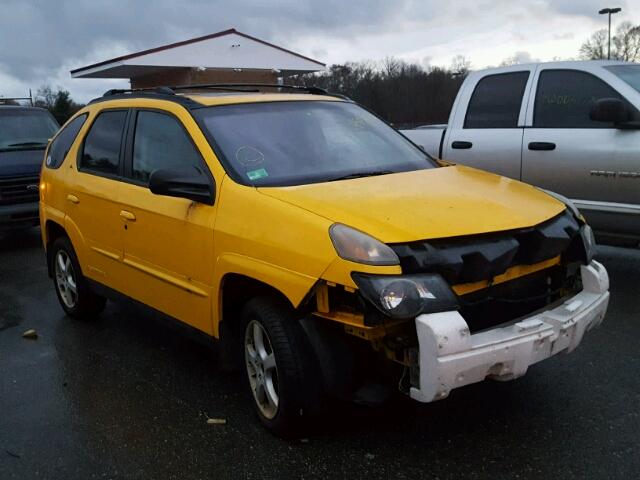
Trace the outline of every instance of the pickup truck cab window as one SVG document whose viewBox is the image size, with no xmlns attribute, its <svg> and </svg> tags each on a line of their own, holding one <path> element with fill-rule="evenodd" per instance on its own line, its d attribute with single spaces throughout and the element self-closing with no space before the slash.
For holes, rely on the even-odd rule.
<svg viewBox="0 0 640 480">
<path fill-rule="evenodd" d="M 575 70 L 550 70 L 541 71 L 539 78 L 535 99 L 533 128 L 614 128 L 614 124 L 604 123 L 590 119 L 589 113 L 594 101 L 604 98 L 614 98 L 626 101 L 617 91 L 600 79 L 589 73 Z"/>
<path fill-rule="evenodd" d="M 464 129 L 485 128 L 517 128 L 518 119 L 520 112 L 525 89 L 529 75 L 528 71 L 522 72 L 512 72 L 487 76 L 480 80 L 476 86 L 469 104 L 464 124 Z"/>
<path fill-rule="evenodd" d="M 82 126 L 87 119 L 87 115 L 83 114 L 74 119 L 62 129 L 52 142 L 47 155 L 45 163 L 47 168 L 58 168 L 63 162 L 78 134 Z"/>
<path fill-rule="evenodd" d="M 179 166 L 181 167 L 192 166 L 202 169 L 203 161 L 186 132 L 177 119 L 167 114 L 154 111 L 139 111 L 137 115 L 133 146 L 132 167 L 132 179 L 147 184 L 149 177 L 154 170 Z"/>
<path fill-rule="evenodd" d="M 110 176 L 115 176 L 119 174 L 120 162 L 120 155 L 123 133 L 127 115 L 127 110 L 115 110 L 111 111 L 105 111 L 99 114 L 90 129 L 85 138 L 81 156 L 80 169 Z"/>
</svg>

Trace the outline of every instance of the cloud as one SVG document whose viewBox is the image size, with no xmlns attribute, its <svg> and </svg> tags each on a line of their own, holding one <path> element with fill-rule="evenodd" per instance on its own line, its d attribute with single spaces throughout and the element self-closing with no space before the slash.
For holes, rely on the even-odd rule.
<svg viewBox="0 0 640 480">
<path fill-rule="evenodd" d="M 536 58 L 546 59 L 556 56 L 574 56 L 581 40 L 603 25 L 603 18 L 597 14 L 600 0 L 521 0 L 459 0 L 443 5 L 432 0 L 350 0 L 327 0 L 320 2 L 309 0 L 253 0 L 244 2 L 215 0 L 59 0 L 2 0 L 0 23 L 0 94 L 13 95 L 44 84 L 60 85 L 70 90 L 74 98 L 84 101 L 112 86 L 127 86 L 127 81 L 70 79 L 69 70 L 120 55 L 234 27 L 247 33 L 284 46 L 327 63 L 338 63 L 395 56 L 431 65 L 448 65 L 452 56 L 465 55 L 477 67 L 498 63 L 515 51 L 526 51 Z M 640 17 L 622 0 L 623 14 L 620 18 L 640 23 Z"/>
<path fill-rule="evenodd" d="M 560 1 L 548 0 L 546 3 L 550 10 L 565 15 L 572 15 L 588 17 L 593 17 L 597 16 L 600 9 L 607 6 L 606 3 L 601 0 L 578 0 Z M 624 10 L 630 9 L 627 1 L 623 0 L 614 1 L 616 7 L 620 7 Z"/>
</svg>

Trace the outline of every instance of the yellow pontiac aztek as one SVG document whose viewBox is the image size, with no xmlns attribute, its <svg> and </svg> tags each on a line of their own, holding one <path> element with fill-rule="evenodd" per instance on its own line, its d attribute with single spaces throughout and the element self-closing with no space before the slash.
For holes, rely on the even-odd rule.
<svg viewBox="0 0 640 480">
<path fill-rule="evenodd" d="M 222 363 L 242 366 L 259 418 L 271 430 L 282 435 L 295 431 L 323 405 L 323 398 L 334 397 L 372 403 L 382 401 L 396 389 L 423 403 L 445 398 L 453 389 L 488 378 L 507 380 L 522 376 L 530 365 L 562 351 L 573 351 L 587 330 L 601 323 L 607 309 L 609 281 L 605 268 L 593 259 L 594 239 L 582 216 L 567 199 L 509 179 L 470 168 L 438 162 L 371 113 L 351 101 L 316 88 L 290 87 L 268 92 L 259 85 L 215 85 L 189 93 L 178 87 L 143 91 L 110 91 L 78 112 L 52 140 L 46 152 L 41 181 L 40 219 L 50 274 L 63 309 L 72 317 L 95 317 L 113 293 L 127 296 L 183 323 L 208 341 L 221 340 Z"/>
</svg>

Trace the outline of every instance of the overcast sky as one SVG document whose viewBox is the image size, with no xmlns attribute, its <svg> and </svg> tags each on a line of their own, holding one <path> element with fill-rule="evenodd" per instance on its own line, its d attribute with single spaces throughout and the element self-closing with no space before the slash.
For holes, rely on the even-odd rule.
<svg viewBox="0 0 640 480">
<path fill-rule="evenodd" d="M 69 70 L 121 55 L 234 27 L 243 32 L 280 45 L 329 64 L 362 60 L 379 60 L 387 56 L 394 56 L 426 65 L 448 66 L 455 55 L 465 55 L 475 69 L 498 64 L 506 58 L 515 55 L 524 60 L 547 60 L 576 57 L 581 43 L 597 29 L 606 27 L 606 16 L 597 15 L 599 8 L 621 6 L 624 12 L 614 16 L 614 26 L 626 19 L 640 25 L 640 0 L 615 0 L 611 5 L 605 0 L 452 0 L 445 2 L 426 0 L 360 1 L 309 0 L 227 1 L 205 0 L 56 0 L 0 0 L 0 96 L 22 96 L 46 83 L 68 89 L 74 99 L 84 102 L 110 88 L 127 86 L 128 82 L 119 80 L 71 79 Z"/>
</svg>

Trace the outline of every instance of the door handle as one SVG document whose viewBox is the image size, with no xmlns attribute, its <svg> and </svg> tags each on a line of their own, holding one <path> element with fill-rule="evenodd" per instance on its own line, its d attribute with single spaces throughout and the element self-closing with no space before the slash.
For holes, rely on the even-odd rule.
<svg viewBox="0 0 640 480">
<path fill-rule="evenodd" d="M 530 142 L 528 145 L 528 149 L 531 150 L 544 151 L 548 151 L 555 150 L 556 146 L 556 144 L 555 143 L 547 142 Z"/>
<path fill-rule="evenodd" d="M 72 194 L 68 194 L 67 197 L 66 197 L 68 201 L 74 204 L 78 204 L 80 201 L 78 197 Z"/>
<path fill-rule="evenodd" d="M 469 149 L 473 146 L 472 142 L 464 141 L 453 141 L 451 145 L 451 148 L 456 149 Z"/>
<path fill-rule="evenodd" d="M 136 215 L 131 212 L 125 210 L 121 210 L 120 213 L 120 217 L 127 221 L 135 221 L 136 219 Z"/>
</svg>

